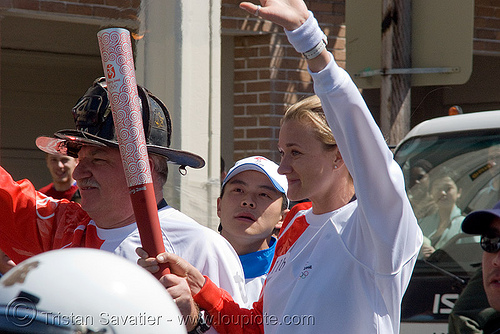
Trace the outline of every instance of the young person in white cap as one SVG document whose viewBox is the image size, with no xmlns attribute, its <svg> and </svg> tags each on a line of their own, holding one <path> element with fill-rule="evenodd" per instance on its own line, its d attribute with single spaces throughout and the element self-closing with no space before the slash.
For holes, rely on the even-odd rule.
<svg viewBox="0 0 500 334">
<path fill-rule="evenodd" d="M 257 301 L 272 261 L 276 244 L 275 236 L 281 227 L 288 208 L 286 193 L 288 187 L 286 177 L 278 173 L 278 165 L 272 161 L 262 156 L 252 156 L 237 161 L 223 180 L 221 194 L 217 201 L 217 213 L 220 219 L 219 231 L 230 243 L 238 254 L 244 270 L 247 296 L 250 301 Z"/>
<path fill-rule="evenodd" d="M 313 207 L 306 210 L 291 209 L 284 222 L 291 221 L 280 233 L 272 265 L 259 300 L 251 310 L 241 308 L 231 300 L 228 294 L 175 255 L 166 253 L 153 258 L 138 260 L 144 267 L 154 270 L 157 262 L 169 262 L 174 273 L 186 278 L 196 303 L 213 317 L 213 326 L 221 333 L 376 333 L 380 334 L 399 333 L 402 299 L 409 282 L 422 242 L 422 234 L 405 191 L 403 174 L 359 91 L 346 72 L 337 65 L 332 54 L 326 50 L 325 36 L 303 0 L 260 0 L 261 7 L 245 1 L 239 6 L 253 15 L 258 12 L 262 18 L 283 26 L 290 42 L 306 59 L 317 95 L 298 102 L 287 111 L 282 121 L 278 145 L 281 156 L 279 172 L 287 177 L 288 185 L 287 197 L 292 201 L 308 198 Z"/>
</svg>

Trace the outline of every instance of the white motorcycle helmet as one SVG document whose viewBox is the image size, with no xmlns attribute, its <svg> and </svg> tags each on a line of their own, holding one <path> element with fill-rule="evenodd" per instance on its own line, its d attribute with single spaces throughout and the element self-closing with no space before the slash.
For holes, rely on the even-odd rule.
<svg viewBox="0 0 500 334">
<path fill-rule="evenodd" d="M 0 279 L 0 333 L 111 333 L 122 334 L 149 333 L 186 334 L 186 329 L 179 310 L 166 290 L 150 273 L 131 262 L 112 253 L 99 250 L 82 248 L 72 248 L 51 251 L 34 256 L 20 263 Z"/>
</svg>

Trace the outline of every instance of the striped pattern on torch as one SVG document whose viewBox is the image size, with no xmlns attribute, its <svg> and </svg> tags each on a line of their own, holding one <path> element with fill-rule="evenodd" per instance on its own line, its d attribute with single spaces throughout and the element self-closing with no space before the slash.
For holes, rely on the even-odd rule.
<svg viewBox="0 0 500 334">
<path fill-rule="evenodd" d="M 137 89 L 130 35 L 129 30 L 118 28 L 110 28 L 99 31 L 97 35 L 100 49 L 103 68 L 105 75 L 113 119 L 123 165 L 129 189 L 135 217 L 139 232 L 142 245 L 150 256 L 155 256 L 165 251 L 159 220 L 148 156 L 142 119 L 141 104 Z M 159 278 L 170 271 L 165 265 L 155 276 Z"/>
</svg>

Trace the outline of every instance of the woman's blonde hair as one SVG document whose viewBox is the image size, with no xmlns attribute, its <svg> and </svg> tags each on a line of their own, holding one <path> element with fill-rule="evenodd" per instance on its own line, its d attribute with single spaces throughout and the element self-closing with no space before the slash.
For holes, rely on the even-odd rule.
<svg viewBox="0 0 500 334">
<path fill-rule="evenodd" d="M 318 140 L 322 142 L 327 150 L 335 148 L 336 142 L 331 130 L 328 124 L 324 113 L 321 104 L 319 97 L 315 95 L 313 95 L 302 100 L 292 105 L 285 113 L 281 121 L 281 125 L 289 120 L 296 120 L 303 124 L 308 124 L 312 125 L 313 130 Z"/>
</svg>

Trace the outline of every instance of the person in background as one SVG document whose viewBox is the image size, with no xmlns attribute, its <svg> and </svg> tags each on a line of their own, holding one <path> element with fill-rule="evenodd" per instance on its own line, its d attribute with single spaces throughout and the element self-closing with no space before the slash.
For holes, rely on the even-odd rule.
<svg viewBox="0 0 500 334">
<path fill-rule="evenodd" d="M 497 317 L 500 317 L 500 313 L 496 311 L 489 304 L 483 285 L 482 269 L 480 266 L 467 283 L 456 301 L 448 318 L 448 334 L 483 334 L 483 329 L 486 323 Z"/>
<path fill-rule="evenodd" d="M 219 230 L 222 236 L 228 240 L 238 254 L 244 270 L 248 300 L 253 302 L 257 301 L 273 259 L 276 243 L 276 239 L 273 235 L 277 234 L 282 225 L 283 220 L 288 210 L 286 192 L 288 187 L 286 177 L 278 173 L 278 165 L 272 161 L 262 156 L 253 156 L 237 161 L 223 180 L 221 194 L 217 201 L 217 213 L 220 220 Z"/>
<path fill-rule="evenodd" d="M 40 192 L 56 199 L 65 199 L 78 202 L 80 201 L 80 193 L 75 180 L 73 179 L 72 174 L 77 164 L 77 160 L 76 158 L 59 154 L 46 154 L 46 164 L 52 178 L 52 182 L 45 186 L 39 189 Z"/>
<path fill-rule="evenodd" d="M 460 308 L 454 308 L 449 323 L 450 333 L 500 334 L 500 201 L 491 209 L 487 209 L 474 211 L 467 215 L 462 223 L 462 228 L 463 232 L 473 235 L 479 235 L 481 238 L 480 245 L 483 250 L 482 263 L 482 267 L 473 277 L 457 302 Z"/>
<path fill-rule="evenodd" d="M 409 282 L 422 242 L 422 234 L 406 194 L 403 174 L 356 86 L 347 73 L 337 65 L 332 54 L 326 50 L 326 37 L 303 0 L 262 0 L 259 5 L 244 1 L 239 6 L 248 12 L 282 26 L 292 46 L 305 57 L 313 80 L 316 95 L 295 103 L 285 114 L 281 124 L 278 144 L 281 160 L 278 172 L 287 177 L 288 185 L 287 197 L 291 200 L 310 199 L 312 207 L 307 210 L 295 205 L 287 215 L 279 236 L 273 261 L 258 302 L 250 309 L 243 309 L 231 300 L 230 296 L 189 264 L 173 254 L 163 253 L 152 259 L 139 248 L 140 258 L 138 263 L 151 271 L 158 271 L 158 263 L 169 263 L 171 270 L 188 283 L 194 300 L 200 308 L 209 312 L 214 327 L 221 333 L 381 333 L 399 333 L 402 299 Z"/>
<path fill-rule="evenodd" d="M 410 173 L 408 195 L 416 217 L 419 219 L 433 214 L 437 211 L 437 207 L 430 193 L 430 180 L 429 173 L 433 168 L 431 163 L 424 159 L 420 159 L 411 166 Z"/>
<path fill-rule="evenodd" d="M 419 223 L 424 235 L 424 242 L 421 251 L 420 257 L 427 258 L 438 249 L 446 245 L 449 240 L 461 232 L 461 224 L 464 218 L 460 209 L 456 204 L 461 195 L 461 191 L 455 182 L 453 172 L 446 168 L 442 168 L 433 178 L 430 187 L 430 193 L 436 205 L 437 210 L 434 214 L 422 218 Z"/>
</svg>

